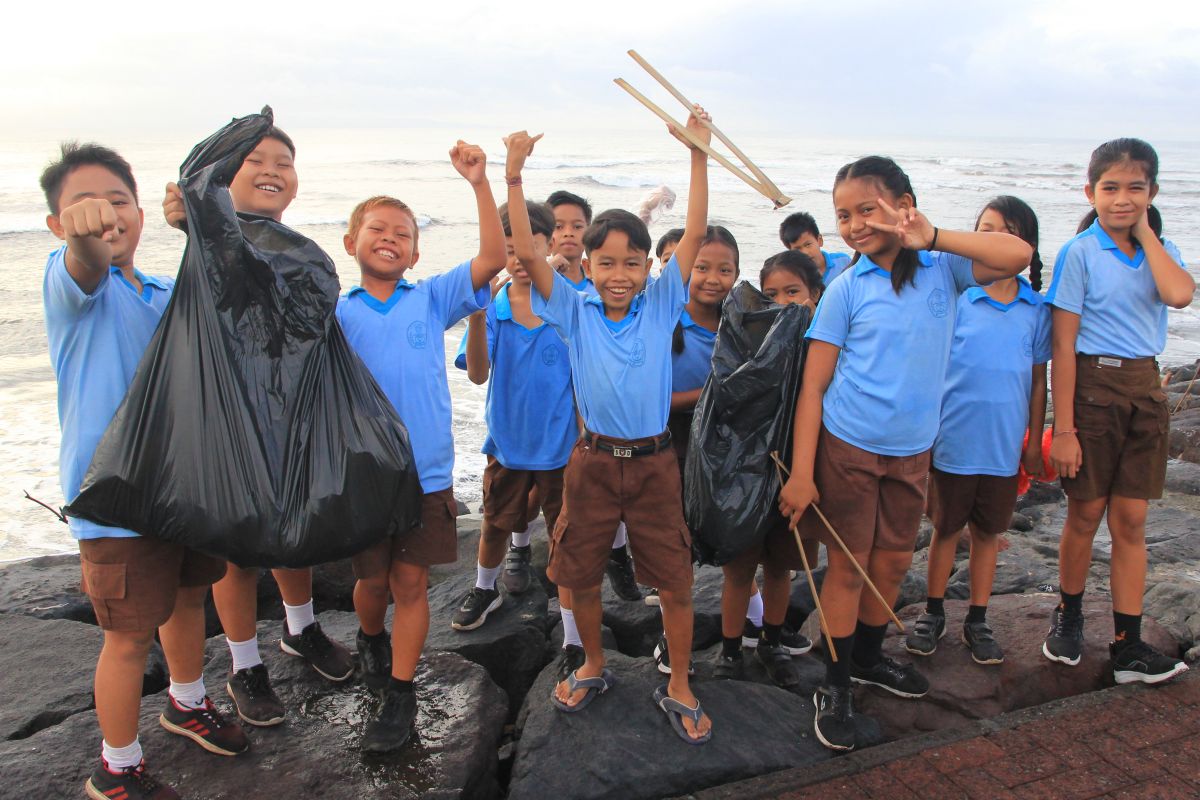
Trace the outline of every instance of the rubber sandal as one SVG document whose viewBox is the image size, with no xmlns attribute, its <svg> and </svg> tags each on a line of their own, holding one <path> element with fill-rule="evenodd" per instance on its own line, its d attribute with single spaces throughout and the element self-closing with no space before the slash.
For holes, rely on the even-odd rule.
<svg viewBox="0 0 1200 800">
<path fill-rule="evenodd" d="M 687 731 L 682 721 L 683 717 L 687 716 L 698 725 L 704 713 L 699 700 L 694 708 L 689 707 L 669 696 L 667 685 L 663 684 L 654 690 L 653 697 L 656 704 L 667 716 L 672 727 L 680 738 L 690 745 L 702 745 L 712 738 L 712 728 L 701 738 L 693 738 Z"/>
<path fill-rule="evenodd" d="M 561 701 L 552 692 L 551 699 L 556 708 L 565 713 L 575 713 L 584 709 L 598 694 L 602 694 L 610 689 L 615 683 L 615 675 L 605 667 L 600 676 L 581 679 L 578 678 L 576 672 L 572 671 L 566 678 L 569 690 L 572 694 L 580 688 L 586 689 L 587 693 L 576 705 L 570 705 Z"/>
</svg>

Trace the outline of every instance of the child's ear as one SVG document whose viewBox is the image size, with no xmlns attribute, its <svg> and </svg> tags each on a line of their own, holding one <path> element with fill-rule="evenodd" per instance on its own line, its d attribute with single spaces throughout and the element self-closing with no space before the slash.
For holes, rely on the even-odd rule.
<svg viewBox="0 0 1200 800">
<path fill-rule="evenodd" d="M 915 207 L 915 199 L 910 193 L 905 193 L 899 197 L 895 206 L 898 209 L 910 209 Z"/>
<path fill-rule="evenodd" d="M 648 257 L 645 266 L 648 274 L 649 272 L 654 260 L 653 257 Z"/>
<path fill-rule="evenodd" d="M 1086 197 L 1090 204 L 1094 206 L 1095 202 L 1095 198 L 1094 187 L 1090 183 L 1086 183 L 1084 187 L 1084 192 Z"/>
<path fill-rule="evenodd" d="M 49 230 L 60 240 L 65 240 L 65 231 L 57 215 L 51 214 L 46 216 L 46 223 Z"/>
<path fill-rule="evenodd" d="M 1151 203 L 1158 193 L 1159 189 L 1159 185 L 1157 183 L 1153 183 L 1150 188 L 1149 196 Z"/>
<path fill-rule="evenodd" d="M 412 257 L 409 264 L 409 268 L 415 266 L 419 259 L 420 255 L 418 250 L 415 245 L 412 252 Z"/>
<path fill-rule="evenodd" d="M 343 236 L 343 242 L 346 253 L 352 256 L 356 255 L 355 248 L 355 238 L 348 233 Z"/>
<path fill-rule="evenodd" d="M 823 235 L 819 234 L 817 235 L 816 240 L 819 249 L 823 248 L 824 244 Z"/>
<path fill-rule="evenodd" d="M 585 256 L 581 261 L 581 268 L 585 276 L 589 279 L 591 278 L 590 271 L 590 263 L 589 259 Z"/>
</svg>

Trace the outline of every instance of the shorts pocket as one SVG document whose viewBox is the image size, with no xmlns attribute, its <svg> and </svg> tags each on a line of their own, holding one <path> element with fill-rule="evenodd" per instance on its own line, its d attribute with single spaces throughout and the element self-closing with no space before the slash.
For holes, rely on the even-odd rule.
<svg viewBox="0 0 1200 800">
<path fill-rule="evenodd" d="M 1075 425 L 1080 436 L 1098 437 L 1107 435 L 1112 422 L 1111 417 L 1112 398 L 1093 390 L 1086 390 L 1076 395 L 1074 405 Z"/>
<path fill-rule="evenodd" d="M 1149 393 L 1149 398 L 1154 404 L 1154 412 L 1156 416 L 1156 420 L 1159 433 L 1164 435 L 1169 433 L 1170 425 L 1170 411 L 1167 392 L 1161 388 L 1154 388 Z"/>
<path fill-rule="evenodd" d="M 120 600 L 126 598 L 126 563 L 102 563 L 84 562 L 82 569 L 82 589 L 89 597 L 102 600 Z"/>
<path fill-rule="evenodd" d="M 455 521 L 458 515 L 458 507 L 457 500 L 452 496 L 446 499 L 446 508 L 448 517 L 452 522 Z"/>
</svg>

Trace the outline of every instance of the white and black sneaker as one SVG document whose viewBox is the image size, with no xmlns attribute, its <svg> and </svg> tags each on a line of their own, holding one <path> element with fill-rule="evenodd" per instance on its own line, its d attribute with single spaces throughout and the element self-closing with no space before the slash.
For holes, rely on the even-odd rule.
<svg viewBox="0 0 1200 800">
<path fill-rule="evenodd" d="M 856 743 L 856 727 L 854 721 L 855 714 L 851 687 L 824 685 L 815 690 L 813 701 L 816 709 L 814 717 L 814 731 L 819 741 L 827 748 L 839 751 L 853 750 Z"/>
<path fill-rule="evenodd" d="M 478 587 L 473 588 L 465 595 L 459 607 L 453 614 L 451 625 L 453 629 L 463 631 L 473 630 L 482 626 L 491 612 L 497 609 L 502 605 L 503 599 L 496 589 L 482 589 Z"/>
<path fill-rule="evenodd" d="M 672 674 L 672 669 L 670 661 L 668 645 L 664 633 L 656 645 L 653 654 L 657 668 L 660 673 L 668 675 Z M 694 660 L 689 657 L 688 670 L 688 675 L 691 676 L 695 674 Z"/>
<path fill-rule="evenodd" d="M 1084 640 L 1083 629 L 1084 622 L 1082 611 L 1067 611 L 1061 603 L 1052 611 L 1050 627 L 1042 649 L 1044 656 L 1050 660 L 1074 666 L 1080 662 Z"/>
<path fill-rule="evenodd" d="M 1109 644 L 1113 665 L 1114 681 L 1119 684 L 1138 682 L 1153 684 L 1164 682 L 1189 669 L 1182 660 L 1166 656 L 1141 640 L 1119 647 L 1115 642 Z"/>
<path fill-rule="evenodd" d="M 658 589 L 653 587 L 649 588 L 644 598 L 644 602 L 646 606 L 659 607 L 660 605 L 660 598 Z"/>
<path fill-rule="evenodd" d="M 851 680 L 856 683 L 878 686 L 898 696 L 911 699 L 919 698 L 928 693 L 930 686 L 928 679 L 924 676 L 911 664 L 902 665 L 889 657 L 883 655 L 876 664 L 870 667 L 860 667 L 851 657 L 850 664 Z"/>
</svg>

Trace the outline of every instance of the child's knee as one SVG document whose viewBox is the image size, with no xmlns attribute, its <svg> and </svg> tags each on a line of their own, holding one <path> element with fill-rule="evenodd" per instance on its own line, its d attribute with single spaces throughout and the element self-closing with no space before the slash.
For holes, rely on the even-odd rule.
<svg viewBox="0 0 1200 800">
<path fill-rule="evenodd" d="M 138 631 L 105 631 L 103 648 L 117 656 L 138 658 L 145 657 L 154 641 L 154 629 Z"/>
<path fill-rule="evenodd" d="M 827 569 L 821 586 L 834 590 L 850 593 L 856 593 L 862 589 L 864 581 L 861 574 L 847 560 L 839 559 L 835 561 L 831 561 Z"/>
<path fill-rule="evenodd" d="M 692 604 L 692 593 L 690 588 L 685 590 L 659 588 L 660 604 L 669 610 L 690 608 Z"/>
<path fill-rule="evenodd" d="M 394 565 L 390 574 L 390 589 L 395 604 L 399 606 L 409 606 L 421 604 L 427 602 L 427 571 L 423 568 L 415 568 L 410 565 Z"/>
</svg>

